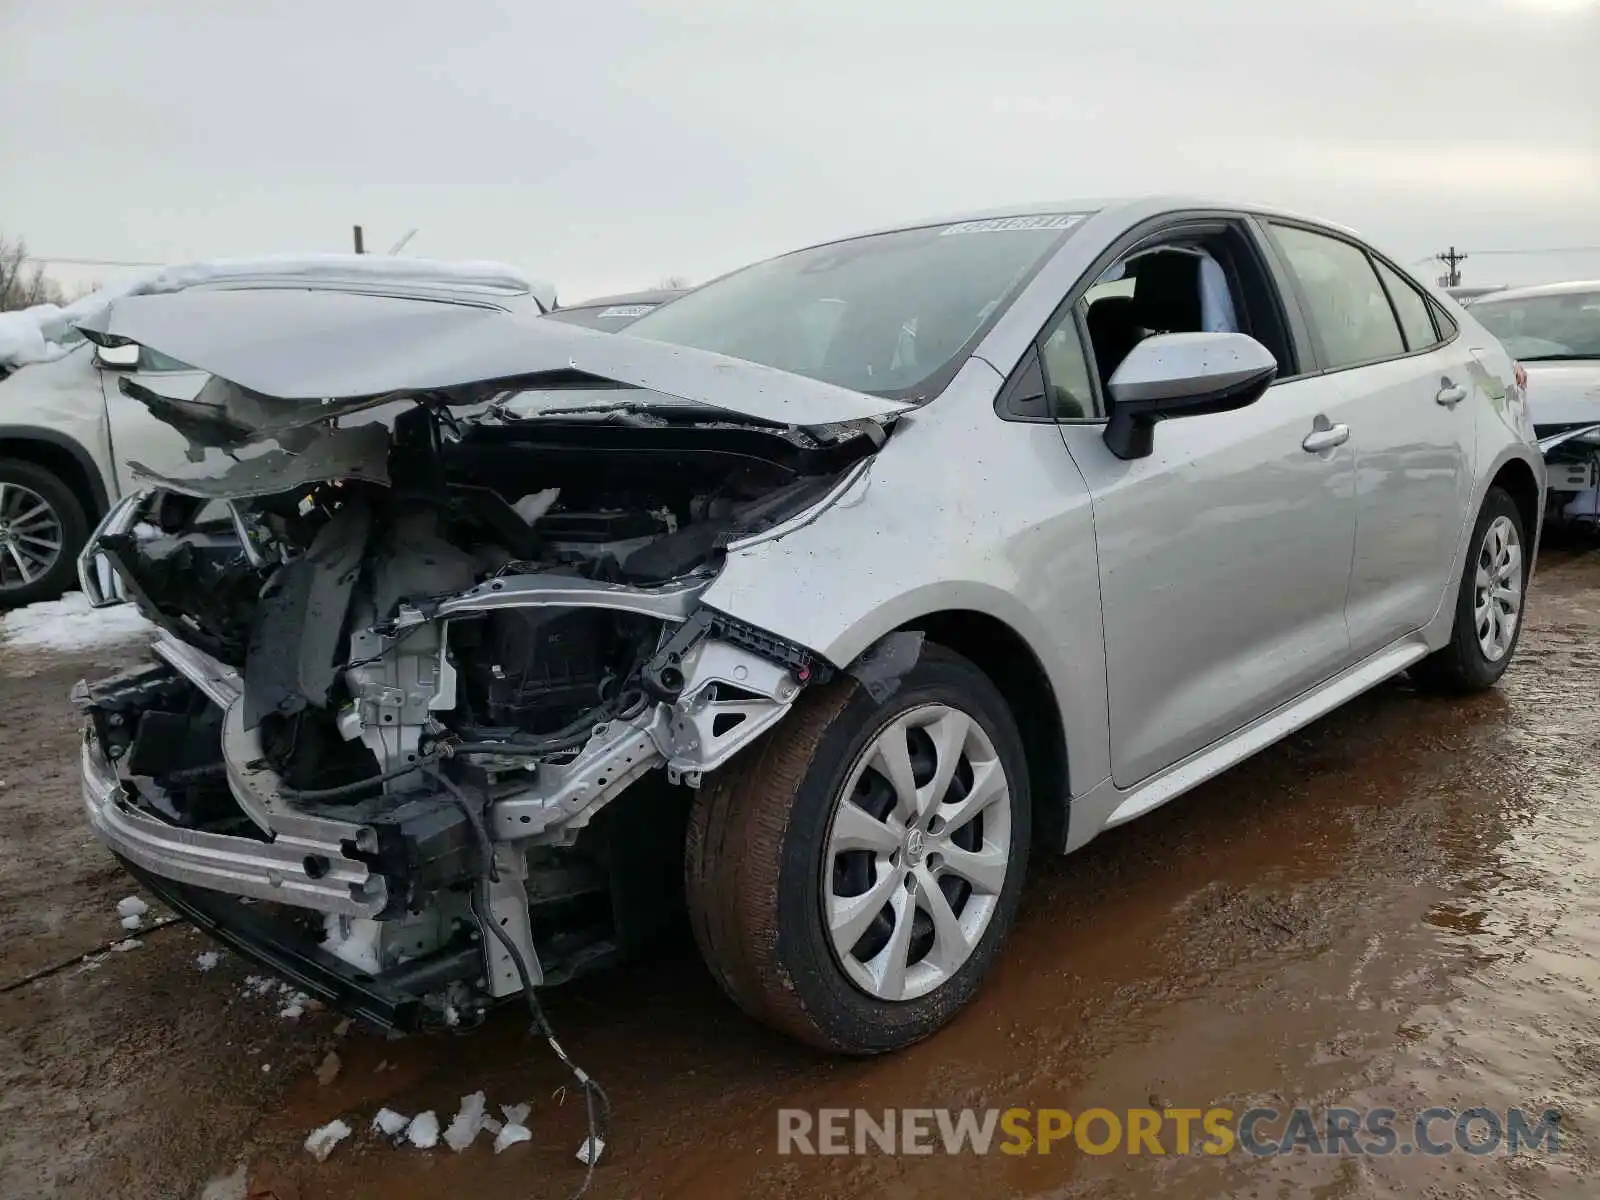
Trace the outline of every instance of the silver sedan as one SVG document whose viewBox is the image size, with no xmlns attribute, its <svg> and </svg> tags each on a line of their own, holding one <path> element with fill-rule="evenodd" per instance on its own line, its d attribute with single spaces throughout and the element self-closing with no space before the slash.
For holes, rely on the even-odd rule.
<svg viewBox="0 0 1600 1200">
<path fill-rule="evenodd" d="M 654 911 L 628 906 L 653 856 L 679 856 L 696 938 L 716 978 L 743 1009 L 809 1043 L 850 1054 L 891 1050 L 935 1031 L 974 996 L 1015 917 L 1029 857 L 1068 852 L 1166 802 L 1397 673 L 1455 692 L 1492 687 L 1515 654 L 1546 488 L 1517 364 L 1470 314 L 1345 229 L 1262 208 L 1157 200 L 1016 208 L 895 228 L 799 250 L 707 283 L 613 335 L 485 309 L 318 294 L 152 297 L 85 331 L 96 340 L 144 343 L 211 373 L 206 410 L 167 412 L 206 453 L 109 515 L 82 564 L 97 602 L 130 594 L 163 628 L 157 667 L 86 688 L 85 797 L 93 827 L 166 901 L 328 1000 L 392 1024 L 467 1021 L 489 1005 L 609 958 Z M 338 421 L 365 406 L 414 400 L 391 434 Z M 239 897 L 313 911 L 322 921 L 273 928 Z M 154 510 L 160 538 L 129 533 Z"/>
</svg>

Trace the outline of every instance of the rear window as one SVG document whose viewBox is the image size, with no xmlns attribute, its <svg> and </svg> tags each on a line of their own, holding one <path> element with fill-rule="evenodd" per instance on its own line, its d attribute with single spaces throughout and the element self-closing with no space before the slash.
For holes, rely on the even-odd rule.
<svg viewBox="0 0 1600 1200">
<path fill-rule="evenodd" d="M 872 235 L 803 250 L 751 266 L 706 285 L 647 316 L 629 330 L 632 335 L 721 353 L 871 394 L 917 401 L 938 393 L 963 362 L 967 351 L 1044 261 L 1083 220 L 1084 214 L 1063 213 L 970 221 Z"/>
</svg>

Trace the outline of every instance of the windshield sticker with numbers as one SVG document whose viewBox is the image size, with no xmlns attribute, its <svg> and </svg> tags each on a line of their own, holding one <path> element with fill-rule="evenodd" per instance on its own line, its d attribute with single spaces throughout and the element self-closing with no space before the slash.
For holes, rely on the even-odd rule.
<svg viewBox="0 0 1600 1200">
<path fill-rule="evenodd" d="M 1060 230 L 1070 229 L 1085 219 L 1085 214 L 1045 214 L 1039 215 L 992 218 L 967 221 L 951 225 L 941 230 L 940 236 L 971 233 L 1011 231 Z"/>
</svg>

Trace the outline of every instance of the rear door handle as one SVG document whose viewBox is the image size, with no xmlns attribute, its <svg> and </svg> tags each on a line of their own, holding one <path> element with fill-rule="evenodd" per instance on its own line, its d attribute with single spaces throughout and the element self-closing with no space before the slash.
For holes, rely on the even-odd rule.
<svg viewBox="0 0 1600 1200">
<path fill-rule="evenodd" d="M 1440 389 L 1436 395 L 1436 402 L 1448 408 L 1452 408 L 1466 398 L 1466 389 L 1460 385 L 1455 385 L 1449 377 L 1442 377 Z"/>
<path fill-rule="evenodd" d="M 1350 428 L 1346 423 L 1327 425 L 1326 418 L 1319 416 L 1316 420 L 1313 431 L 1306 436 L 1302 443 L 1303 449 L 1314 454 L 1333 449 L 1345 443 L 1350 438 Z"/>
</svg>

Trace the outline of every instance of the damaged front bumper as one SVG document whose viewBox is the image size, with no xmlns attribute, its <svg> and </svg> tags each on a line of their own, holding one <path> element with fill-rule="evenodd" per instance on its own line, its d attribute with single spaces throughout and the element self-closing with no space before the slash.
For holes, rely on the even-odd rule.
<svg viewBox="0 0 1600 1200">
<path fill-rule="evenodd" d="M 143 811 L 129 800 L 128 788 L 138 786 L 124 781 L 90 729 L 85 730 L 81 754 L 83 800 L 92 829 L 113 853 L 145 871 L 179 883 L 259 900 L 275 901 L 347 916 L 376 917 L 389 905 L 385 879 L 365 863 L 346 856 L 344 846 L 355 846 L 361 826 L 328 820 L 316 821 L 315 832 L 305 827 L 262 840 L 177 827 Z"/>
<path fill-rule="evenodd" d="M 602 810 L 652 770 L 691 787 L 783 717 L 805 683 L 824 679 L 831 667 L 704 607 L 668 633 L 646 676 L 656 697 L 633 717 L 600 723 L 570 759 L 511 770 L 491 765 L 486 777 L 494 794 L 481 816 L 498 871 L 475 909 L 484 848 L 473 820 L 448 793 L 427 787 L 344 806 L 296 803 L 265 760 L 258 730 L 246 728 L 240 675 L 203 651 L 161 630 L 151 649 L 166 671 L 151 681 L 150 668 L 79 689 L 76 699 L 90 713 L 81 748 L 83 801 L 91 827 L 106 846 L 163 900 L 234 948 L 313 995 L 367 1020 L 398 1029 L 452 1022 L 521 991 L 518 956 L 537 986 L 576 974 L 578 967 L 544 951 L 535 930 L 539 902 L 561 888 L 529 866 L 531 854 L 568 847 Z M 137 746 L 107 745 L 100 735 L 109 714 L 137 711 L 146 689 L 172 685 L 176 675 L 220 712 L 221 778 L 239 813 L 228 831 L 192 827 L 163 809 L 157 780 L 139 773 Z M 498 940 L 479 937 L 478 911 L 498 922 L 516 943 L 516 958 Z M 599 962 L 607 956 L 586 947 L 577 960 Z"/>
<path fill-rule="evenodd" d="M 225 712 L 224 750 L 229 784 L 235 799 L 264 839 L 178 827 L 138 805 L 138 780 L 125 779 L 97 737 L 92 723 L 86 724 L 81 752 L 82 795 L 92 829 L 116 855 L 149 871 L 178 882 L 260 900 L 274 901 L 350 916 L 375 917 L 389 905 L 388 891 L 383 876 L 345 851 L 371 842 L 371 834 L 350 821 L 286 812 L 274 820 L 253 782 L 261 773 L 250 769 L 251 760 L 227 755 L 230 733 L 237 748 L 241 733 L 237 721 L 240 691 L 237 674 L 200 651 L 162 632 L 151 647 L 156 655 Z M 91 694 L 85 688 L 76 695 L 87 706 Z"/>
</svg>

